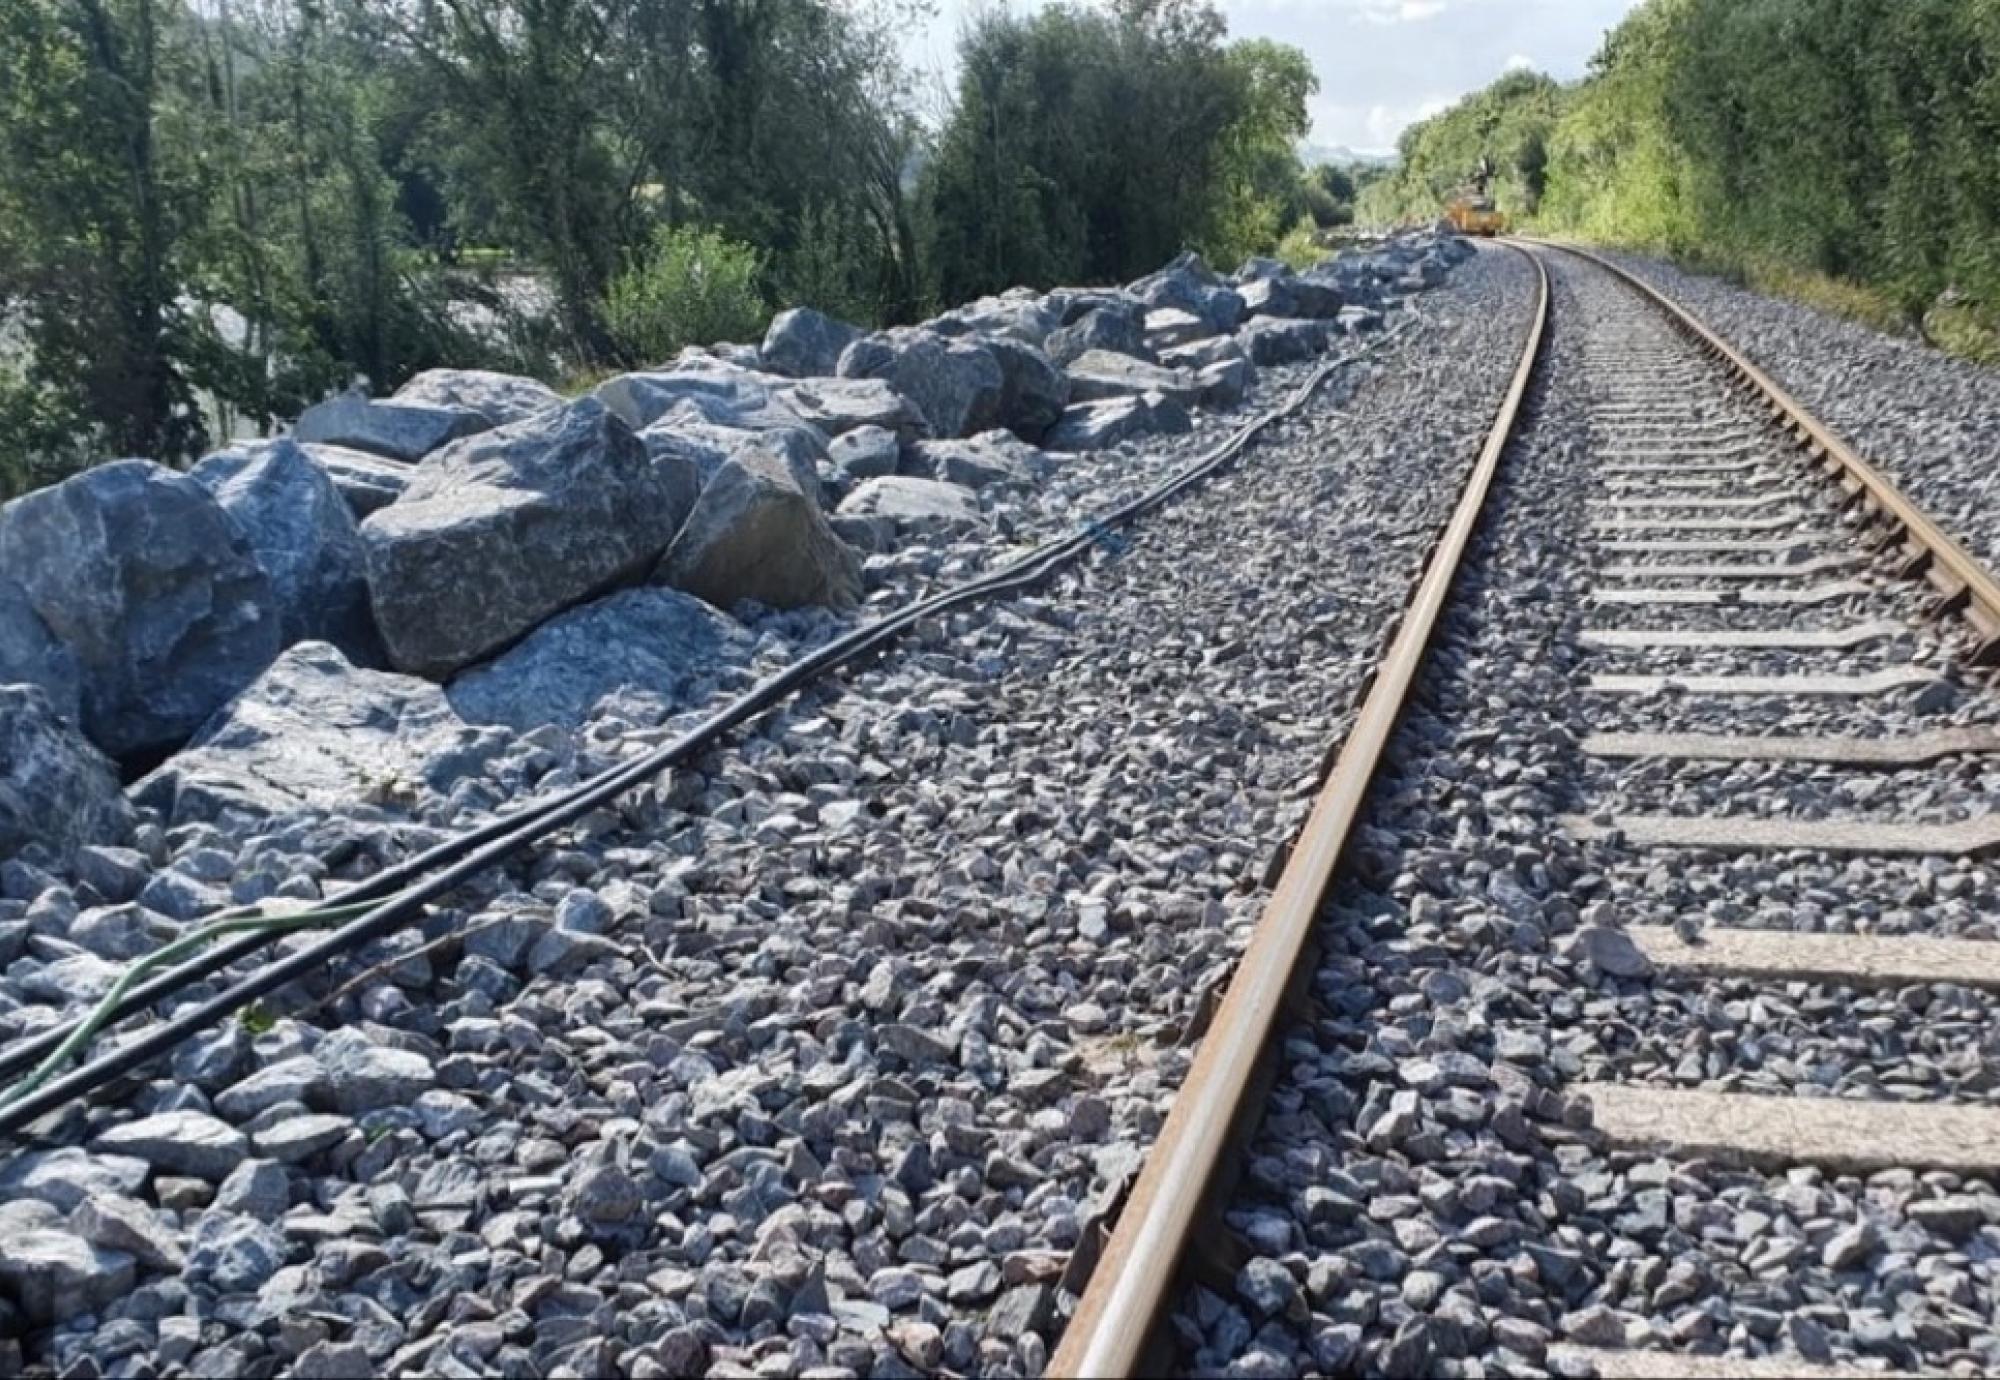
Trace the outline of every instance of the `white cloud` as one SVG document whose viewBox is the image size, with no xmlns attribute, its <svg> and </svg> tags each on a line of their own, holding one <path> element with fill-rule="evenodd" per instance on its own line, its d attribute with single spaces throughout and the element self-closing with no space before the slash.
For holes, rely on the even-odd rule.
<svg viewBox="0 0 2000 1380">
<path fill-rule="evenodd" d="M 1503 68 L 1503 72 L 1530 71 L 1535 69 L 1536 65 L 1533 59 L 1525 55 L 1519 54 L 1514 54 L 1507 59 Z"/>
<path fill-rule="evenodd" d="M 1362 17 L 1371 23 L 1384 26 L 1424 21 L 1442 14 L 1447 8 L 1446 0 L 1360 0 L 1359 11 Z"/>
</svg>

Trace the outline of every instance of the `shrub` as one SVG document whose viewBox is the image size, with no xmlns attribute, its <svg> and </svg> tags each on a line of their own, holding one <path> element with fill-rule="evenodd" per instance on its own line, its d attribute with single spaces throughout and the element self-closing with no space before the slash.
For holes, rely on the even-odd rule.
<svg viewBox="0 0 2000 1380">
<path fill-rule="evenodd" d="M 620 351 L 632 361 L 661 362 L 691 344 L 706 345 L 729 340 L 750 340 L 760 335 L 770 316 L 757 287 L 763 267 L 758 251 L 712 231 L 685 227 L 661 227 L 647 248 L 614 279 L 606 295 L 605 320 Z"/>
</svg>

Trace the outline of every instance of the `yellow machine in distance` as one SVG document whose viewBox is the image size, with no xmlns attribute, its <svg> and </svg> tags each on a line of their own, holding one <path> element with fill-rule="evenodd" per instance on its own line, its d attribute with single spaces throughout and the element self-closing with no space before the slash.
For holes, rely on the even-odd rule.
<svg viewBox="0 0 2000 1380">
<path fill-rule="evenodd" d="M 1472 171 L 1469 181 L 1454 193 L 1446 208 L 1446 219 L 1457 233 L 1468 236 L 1490 237 L 1505 232 L 1506 217 L 1498 211 L 1489 193 L 1489 188 L 1495 175 L 1495 167 L 1490 157 L 1483 154 Z"/>
<path fill-rule="evenodd" d="M 1489 197 L 1478 193 L 1460 193 L 1449 202 L 1446 209 L 1446 219 L 1457 233 L 1468 236 L 1490 237 L 1505 232 L 1507 218 L 1497 210 Z"/>
</svg>

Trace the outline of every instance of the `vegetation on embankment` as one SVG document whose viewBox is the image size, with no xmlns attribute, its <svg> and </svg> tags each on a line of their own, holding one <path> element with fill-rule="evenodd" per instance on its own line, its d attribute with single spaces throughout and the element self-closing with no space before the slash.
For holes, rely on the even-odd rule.
<svg viewBox="0 0 2000 1380">
<path fill-rule="evenodd" d="M 1895 330 L 1914 331 L 1955 353 L 2000 360 L 2000 5 L 1952 0 L 1648 0 L 1610 34 L 1583 81 L 1564 87 L 1536 74 L 1514 73 L 1404 134 L 1400 168 L 1360 198 L 1363 221 L 1428 219 L 1485 155 L 1493 162 L 1495 199 L 1518 223 L 1549 233 L 1651 251 Z"/>
<path fill-rule="evenodd" d="M 1225 263 L 1301 242 L 1295 228 L 1343 219 L 1354 188 L 1331 170 L 1306 177 L 1294 152 L 1318 81 L 1302 52 L 1265 41 L 1233 41 L 1213 0 L 1061 0 L 1028 15 L 995 8 L 966 32 L 960 79 L 940 120 L 919 119 L 920 91 L 897 62 L 898 34 L 928 9 L 920 0 L 10 0 L 0 18 L 0 498 L 116 455 L 184 462 L 214 444 L 214 412 L 264 431 L 359 375 L 383 393 L 427 366 L 495 367 L 557 380 L 645 362 L 722 333 L 753 339 L 775 308 L 805 304 L 865 325 L 902 323 L 989 289 L 1135 277 L 1189 246 Z"/>
</svg>

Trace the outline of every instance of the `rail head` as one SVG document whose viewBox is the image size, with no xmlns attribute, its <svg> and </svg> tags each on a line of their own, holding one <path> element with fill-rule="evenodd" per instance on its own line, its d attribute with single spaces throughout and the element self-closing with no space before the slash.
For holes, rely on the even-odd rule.
<svg viewBox="0 0 2000 1380">
<path fill-rule="evenodd" d="M 1571 255 L 1608 272 L 1663 312 L 1682 332 L 1761 395 L 1805 448 L 1831 462 L 1863 501 L 1886 520 L 1900 527 L 1924 558 L 1925 574 L 1945 593 L 1947 606 L 1957 606 L 1982 639 L 1969 661 L 1982 666 L 2000 662 L 2000 579 L 1940 526 L 1886 476 L 1744 354 L 1706 325 L 1698 316 L 1638 274 L 1585 247 L 1563 241 L 1518 236 L 1521 242 Z"/>
<path fill-rule="evenodd" d="M 1330 774 L 1267 902 L 1175 1101 L 1048 1367 L 1048 1374 L 1069 1377 L 1118 1377 L 1136 1375 L 1233 1128 L 1243 1110 L 1243 1096 L 1277 1018 L 1306 940 L 1424 659 L 1439 617 L 1482 513 L 1539 358 L 1549 309 L 1549 275 L 1537 255 L 1525 254 L 1536 275 L 1536 300 L 1524 349 L 1496 418 Z"/>
</svg>

